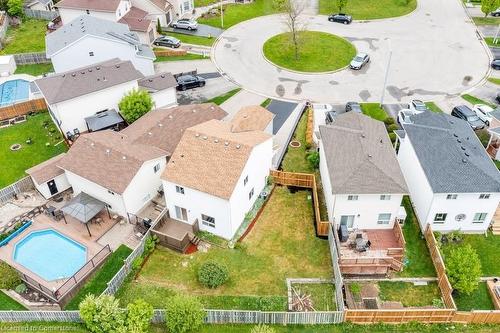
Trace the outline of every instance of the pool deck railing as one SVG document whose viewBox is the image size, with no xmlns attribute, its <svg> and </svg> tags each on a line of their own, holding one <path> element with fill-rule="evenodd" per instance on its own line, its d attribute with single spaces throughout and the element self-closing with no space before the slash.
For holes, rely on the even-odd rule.
<svg viewBox="0 0 500 333">
<path fill-rule="evenodd" d="M 18 229 L 11 234 L 6 238 L 0 242 L 0 247 L 7 245 L 10 241 L 16 237 L 26 229 L 32 224 L 32 221 L 28 221 L 28 222 L 24 224 Z"/>
</svg>

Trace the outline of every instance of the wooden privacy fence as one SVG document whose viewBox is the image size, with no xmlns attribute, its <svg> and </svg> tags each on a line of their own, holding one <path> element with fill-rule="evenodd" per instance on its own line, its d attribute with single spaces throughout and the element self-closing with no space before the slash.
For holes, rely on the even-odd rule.
<svg viewBox="0 0 500 333">
<path fill-rule="evenodd" d="M 273 179 L 276 184 L 287 186 L 293 186 L 297 187 L 308 188 L 312 190 L 313 198 L 313 206 L 315 215 L 316 225 L 316 231 L 319 236 L 328 236 L 328 231 L 329 221 L 322 221 L 320 212 L 319 203 L 319 199 L 317 187 L 316 179 L 314 174 L 302 173 L 298 173 L 288 172 L 276 170 L 271 170 L 270 175 Z"/>
<path fill-rule="evenodd" d="M 182 56 L 187 54 L 187 51 L 183 49 L 178 50 L 170 49 L 155 49 L 154 52 L 155 56 L 158 57 L 163 57 L 178 56 Z"/>
<path fill-rule="evenodd" d="M 28 113 L 35 112 L 45 111 L 47 109 L 47 105 L 44 98 L 36 99 L 30 100 L 23 102 L 0 108 L 0 121 L 7 119 L 9 119 L 28 114 Z"/>
<path fill-rule="evenodd" d="M 6 203 L 16 196 L 23 192 L 29 191 L 34 189 L 34 184 L 30 176 L 21 179 L 15 183 L 1 189 L 0 190 L 0 204 Z M 2 166 L 7 168 L 9 166 Z"/>
<path fill-rule="evenodd" d="M 347 309 L 345 313 L 345 320 L 357 324 L 369 324 L 382 322 L 387 323 L 405 323 L 413 321 L 416 321 L 424 323 L 444 323 L 451 322 L 454 317 L 456 311 L 453 309 L 408 309 L 386 310 L 379 309 L 375 310 L 351 310 Z"/>
</svg>

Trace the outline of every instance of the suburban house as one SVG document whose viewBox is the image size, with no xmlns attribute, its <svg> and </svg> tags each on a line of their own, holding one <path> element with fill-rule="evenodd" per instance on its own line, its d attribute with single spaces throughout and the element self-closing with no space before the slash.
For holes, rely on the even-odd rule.
<svg viewBox="0 0 500 333">
<path fill-rule="evenodd" d="M 67 155 L 63 153 L 54 157 L 31 168 L 26 170 L 26 172 L 31 178 L 38 192 L 46 199 L 48 199 L 72 187 L 69 183 L 63 170 L 57 166 L 59 161 Z"/>
<path fill-rule="evenodd" d="M 136 33 L 130 31 L 129 27 L 125 24 L 112 22 L 100 18 L 84 15 L 75 18 L 67 24 L 46 36 L 46 54 L 47 58 L 51 59 L 55 72 L 59 73 L 86 66 L 118 57 L 122 60 L 128 60 L 132 62 L 136 69 L 140 71 L 143 75 L 150 75 L 154 74 L 154 69 L 153 62 L 156 58 L 150 46 L 142 43 Z"/>
<path fill-rule="evenodd" d="M 500 200 L 500 173 L 489 156 L 476 135 L 467 122 L 443 113 L 427 112 L 412 116 L 402 124 L 403 129 L 396 132 L 398 140 L 398 160 L 409 188 L 421 228 L 425 229 L 427 225 L 431 224 L 433 230 L 443 232 L 456 231 L 481 233 L 487 230 L 498 207 Z"/>
<path fill-rule="evenodd" d="M 260 120 L 272 118 L 271 114 L 255 117 L 255 112 L 246 117 L 238 113 L 232 121 L 213 120 L 188 128 L 184 133 L 171 158 L 162 176 L 166 202 L 171 217 L 183 225 L 199 226 L 201 230 L 207 231 L 226 239 L 231 239 L 242 223 L 246 214 L 252 207 L 266 185 L 273 158 L 272 135 L 264 132 L 269 122 Z M 262 112 L 270 112 L 263 109 Z"/>
<path fill-rule="evenodd" d="M 172 22 L 174 17 L 173 11 L 173 5 L 176 0 L 169 1 L 165 0 L 131 0 L 133 6 L 142 10 L 148 13 L 148 16 L 156 25 L 159 20 L 161 26 L 165 27 L 169 26 Z"/>
<path fill-rule="evenodd" d="M 194 0 L 171 0 L 171 1 L 176 19 L 178 19 L 191 16 L 192 13 L 193 15 L 194 5 Z"/>
<path fill-rule="evenodd" d="M 489 155 L 495 160 L 500 161 L 500 110 L 495 110 L 489 113 L 492 118 L 489 126 L 488 131 L 490 135 L 490 138 L 486 149 Z"/>
<path fill-rule="evenodd" d="M 50 115 L 63 134 L 69 138 L 80 133 L 105 129 L 118 125 L 123 121 L 117 113 L 119 103 L 125 94 L 133 90 L 142 89 L 149 90 L 157 108 L 172 106 L 177 104 L 175 91 L 176 83 L 171 73 L 162 73 L 145 77 L 136 69 L 130 61 L 122 61 L 118 59 L 113 59 L 108 61 L 42 78 L 34 81 L 46 101 Z M 100 126 L 91 126 L 87 120 L 94 120 L 99 119 Z M 108 121 L 103 121 L 104 115 L 109 116 Z"/>
<path fill-rule="evenodd" d="M 318 137 L 320 160 L 320 173 L 329 221 L 333 224 L 333 231 L 339 238 L 340 268 L 344 274 L 386 274 L 391 270 L 402 270 L 402 259 L 404 255 L 404 239 L 399 223 L 405 220 L 406 214 L 401 205 L 403 197 L 408 191 L 403 175 L 400 169 L 384 123 L 362 114 L 354 112 L 348 112 L 337 116 L 333 122 L 328 125 L 320 125 Z"/>
<path fill-rule="evenodd" d="M 32 10 L 49 11 L 55 10 L 54 9 L 54 5 L 53 0 L 29 0 L 25 2 L 25 7 Z"/>
</svg>

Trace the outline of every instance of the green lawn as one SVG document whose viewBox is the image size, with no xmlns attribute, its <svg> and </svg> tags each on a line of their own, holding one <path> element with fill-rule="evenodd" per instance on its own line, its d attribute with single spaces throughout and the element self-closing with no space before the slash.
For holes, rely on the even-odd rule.
<svg viewBox="0 0 500 333">
<path fill-rule="evenodd" d="M 208 103 L 215 103 L 216 105 L 220 105 L 236 94 L 242 89 L 240 88 L 236 88 L 222 95 L 218 96 L 206 101 Z"/>
<path fill-rule="evenodd" d="M 45 49 L 45 42 L 46 26 L 49 21 L 30 19 L 25 19 L 19 27 L 9 27 L 6 36 L 6 45 L 0 52 L 0 54 L 15 54 L 20 53 L 43 52 Z"/>
<path fill-rule="evenodd" d="M 53 63 L 49 63 L 45 64 L 38 64 L 22 65 L 18 65 L 16 69 L 15 74 L 27 74 L 35 76 L 39 76 L 54 71 L 52 64 Z"/>
<path fill-rule="evenodd" d="M 194 0 L 194 7 L 204 7 L 218 2 L 218 0 Z"/>
<path fill-rule="evenodd" d="M 265 108 L 267 108 L 272 101 L 272 99 L 268 98 L 267 99 L 263 101 L 260 105 L 261 106 Z"/>
<path fill-rule="evenodd" d="M 78 293 L 65 307 L 66 310 L 77 310 L 80 302 L 84 299 L 87 294 L 99 295 L 107 288 L 107 284 L 120 269 L 123 265 L 125 259 L 129 256 L 132 251 L 131 249 L 124 245 L 120 245 L 120 247 L 108 257 L 103 265 L 87 283 L 83 287 Z"/>
<path fill-rule="evenodd" d="M 26 310 L 26 308 L 15 300 L 10 297 L 6 294 L 4 292 L 0 291 L 0 311 L 15 310 Z"/>
<path fill-rule="evenodd" d="M 343 38 L 328 33 L 313 31 L 304 31 L 298 36 L 300 46 L 297 58 L 290 33 L 283 33 L 272 37 L 265 42 L 263 46 L 263 51 L 266 58 L 273 63 L 281 67 L 302 72 L 324 72 L 337 70 L 346 67 L 350 62 L 356 53 L 356 49 L 350 42 Z"/>
<path fill-rule="evenodd" d="M 253 2 L 245 5 L 239 4 L 229 4 L 225 6 L 224 17 L 224 30 L 234 25 L 246 20 L 265 15 L 276 13 L 276 9 L 273 8 L 273 0 L 254 0 Z M 198 23 L 210 25 L 216 27 L 221 27 L 221 20 L 220 16 L 214 16 L 205 18 L 201 17 L 198 19 Z"/>
<path fill-rule="evenodd" d="M 441 296 L 439 288 L 435 282 L 428 283 L 428 285 L 416 286 L 412 283 L 406 282 L 379 281 L 378 284 L 380 293 L 379 296 L 382 301 L 398 301 L 402 303 L 404 307 L 416 307 L 429 306 L 433 305 L 433 300 L 440 300 Z"/>
<path fill-rule="evenodd" d="M 163 34 L 174 37 L 178 39 L 183 43 L 198 45 L 207 46 L 212 46 L 216 39 L 212 37 L 212 38 L 205 37 L 201 36 L 197 36 L 184 34 L 172 32 L 166 32 Z"/>
<path fill-rule="evenodd" d="M 308 149 L 306 142 L 306 133 L 308 116 L 308 112 L 312 112 L 313 111 L 306 110 L 301 117 L 297 125 L 297 127 L 293 135 L 292 141 L 298 141 L 301 143 L 300 147 L 290 147 L 289 145 L 287 151 L 282 161 L 281 166 L 282 170 L 286 171 L 291 172 L 314 173 L 315 171 L 311 164 L 306 160 Z"/>
<path fill-rule="evenodd" d="M 485 37 L 484 40 L 488 46 L 500 48 L 500 39 L 496 42 L 498 43 L 494 43 L 494 37 Z"/>
<path fill-rule="evenodd" d="M 407 212 L 407 216 L 403 228 L 402 227 L 406 243 L 405 250 L 405 261 L 404 259 L 405 266 L 402 272 L 396 274 L 401 277 L 433 277 L 437 275 L 429 253 L 426 243 L 421 234 L 419 225 L 412 207 L 409 197 L 405 196 L 403 199 L 403 204 Z"/>
<path fill-rule="evenodd" d="M 453 296 L 458 310 L 462 311 L 479 310 L 494 310 L 494 306 L 489 293 L 486 282 L 481 282 L 478 289 L 470 295 L 461 294 Z"/>
<path fill-rule="evenodd" d="M 335 286 L 332 284 L 323 283 L 321 284 L 293 284 L 292 286 L 299 294 L 304 295 L 309 295 L 313 305 L 314 310 L 319 311 L 334 311 L 337 309 L 335 301 Z"/>
<path fill-rule="evenodd" d="M 494 84 L 499 85 L 500 85 L 500 78 L 490 78 L 492 77 L 488 78 L 488 81 Z"/>
<path fill-rule="evenodd" d="M 500 170 L 500 161 L 494 160 L 493 161 L 498 169 Z"/>
<path fill-rule="evenodd" d="M 379 103 L 361 103 L 361 107 L 362 111 L 364 114 L 373 118 L 380 121 L 384 121 L 388 116 L 386 112 L 383 108 L 381 108 Z"/>
<path fill-rule="evenodd" d="M 402 16 L 411 12 L 417 7 L 417 0 L 349 0 L 346 7 L 342 9 L 342 12 L 352 15 L 354 20 L 364 20 L 385 18 Z M 338 9 L 335 4 L 335 1 L 331 0 L 319 0 L 319 8 L 320 14 L 324 14 L 327 15 L 333 13 L 337 13 Z"/>
<path fill-rule="evenodd" d="M 126 283 L 120 290 L 118 295 L 123 305 L 139 297 L 143 298 L 157 307 L 162 307 L 168 302 L 168 298 L 175 293 L 186 293 L 199 296 L 206 307 L 231 307 L 245 309 L 246 305 L 255 309 L 255 305 L 261 308 L 277 308 L 285 304 L 286 290 L 285 278 L 292 277 L 331 278 L 332 271 L 327 241 L 315 237 L 312 206 L 309 191 L 300 191 L 293 194 L 285 187 L 276 187 L 260 217 L 252 230 L 242 243 L 237 243 L 234 249 L 212 247 L 207 253 L 197 252 L 187 256 L 162 247 L 154 251 L 144 266 L 136 280 Z M 212 260 L 223 263 L 228 266 L 230 278 L 224 285 L 216 289 L 208 289 L 200 285 L 197 280 L 197 271 L 199 266 L 208 260 Z M 248 297 L 258 297 L 269 296 L 265 300 Z M 222 296 L 227 298 L 214 298 Z"/>
<path fill-rule="evenodd" d="M 426 106 L 432 111 L 438 113 L 442 113 L 443 111 L 433 102 L 425 102 Z"/>
<path fill-rule="evenodd" d="M 193 60 L 198 60 L 211 59 L 208 57 L 206 57 L 202 55 L 197 54 L 193 54 L 187 53 L 187 54 L 179 56 L 160 56 L 156 57 L 155 62 L 165 62 L 174 61 Z"/>
<path fill-rule="evenodd" d="M 56 128 L 47 112 L 42 112 L 28 117 L 27 121 L 16 125 L 0 129 L 0 160 L 4 166 L 8 164 L 8 167 L 3 167 L 0 173 L 0 189 L 16 181 L 25 176 L 25 170 L 67 150 L 67 148 L 62 138 L 62 136 Z M 22 148 L 17 151 L 11 151 L 10 146 L 16 143 L 22 144 Z M 32 144 L 26 144 L 25 142 L 28 138 L 32 138 Z M 47 123 L 47 129 L 43 126 Z M 45 143 L 49 143 L 48 147 Z"/>
<path fill-rule="evenodd" d="M 476 25 L 496 25 L 500 24 L 500 18 L 496 17 L 474 17 L 472 18 Z"/>
<path fill-rule="evenodd" d="M 496 108 L 497 107 L 493 104 L 476 97 L 469 94 L 468 94 L 461 95 L 462 98 L 470 103 L 474 105 L 477 104 L 485 104 L 490 106 L 494 108 Z"/>
</svg>

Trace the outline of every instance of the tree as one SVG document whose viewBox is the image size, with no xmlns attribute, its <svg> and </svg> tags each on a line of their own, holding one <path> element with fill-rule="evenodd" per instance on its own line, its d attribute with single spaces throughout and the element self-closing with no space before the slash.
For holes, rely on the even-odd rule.
<svg viewBox="0 0 500 333">
<path fill-rule="evenodd" d="M 134 89 L 125 95 L 119 103 L 119 107 L 120 111 L 128 123 L 132 123 L 148 112 L 154 107 L 154 103 L 151 97 L 147 91 L 143 90 L 136 90 Z"/>
<path fill-rule="evenodd" d="M 308 153 L 307 157 L 306 157 L 311 166 L 315 169 L 319 168 L 320 158 L 319 152 L 315 151 Z"/>
<path fill-rule="evenodd" d="M 348 0 L 335 0 L 336 5 L 338 9 L 339 13 L 343 11 L 342 10 L 347 4 Z"/>
<path fill-rule="evenodd" d="M 126 324 L 126 332 L 140 333 L 144 333 L 148 332 L 150 325 L 154 312 L 153 307 L 148 303 L 141 299 L 139 299 L 127 305 L 127 316 L 125 324 Z"/>
<path fill-rule="evenodd" d="M 498 0 L 481 0 L 481 10 L 485 15 L 485 17 L 500 6 L 500 1 Z"/>
<path fill-rule="evenodd" d="M 15 17 L 19 17 L 23 16 L 24 11 L 23 10 L 23 4 L 24 4 L 23 0 L 8 0 L 7 3 L 7 11 L 9 15 Z"/>
<path fill-rule="evenodd" d="M 198 279 L 201 284 L 209 288 L 216 288 L 220 286 L 226 282 L 229 278 L 229 274 L 227 266 L 218 263 L 213 261 L 208 261 L 203 263 L 200 268 L 198 272 Z"/>
<path fill-rule="evenodd" d="M 79 304 L 80 316 L 89 331 L 93 333 L 114 333 L 119 331 L 123 331 L 125 317 L 125 313 L 119 307 L 119 303 L 113 296 L 107 295 L 102 295 L 98 297 L 90 294 L 85 297 L 85 299 Z"/>
<path fill-rule="evenodd" d="M 0 288 L 3 289 L 13 289 L 21 283 L 21 281 L 19 277 L 19 274 L 10 266 L 4 262 L 0 260 Z"/>
<path fill-rule="evenodd" d="M 159 34 L 162 34 L 162 29 L 159 17 L 157 20 L 157 25 L 156 29 Z"/>
<path fill-rule="evenodd" d="M 447 275 L 453 288 L 457 290 L 459 293 L 470 294 L 478 288 L 479 280 L 481 273 L 481 264 L 477 252 L 472 248 L 470 244 L 466 244 L 468 245 L 452 247 L 446 258 Z"/>
<path fill-rule="evenodd" d="M 166 326 L 169 333 L 184 333 L 190 331 L 195 331 L 201 327 L 205 316 L 205 312 L 202 307 L 201 303 L 195 298 L 187 296 L 178 295 L 171 298 L 166 308 Z"/>
<path fill-rule="evenodd" d="M 284 13 L 286 18 L 285 23 L 288 29 L 291 36 L 292 42 L 294 49 L 295 59 L 297 60 L 299 57 L 299 49 L 300 45 L 299 40 L 299 36 L 301 31 L 305 30 L 305 26 L 300 22 L 300 17 L 304 9 L 304 3 L 306 3 L 302 1 L 290 0 L 274 0 L 273 4 L 276 9 Z"/>
</svg>

